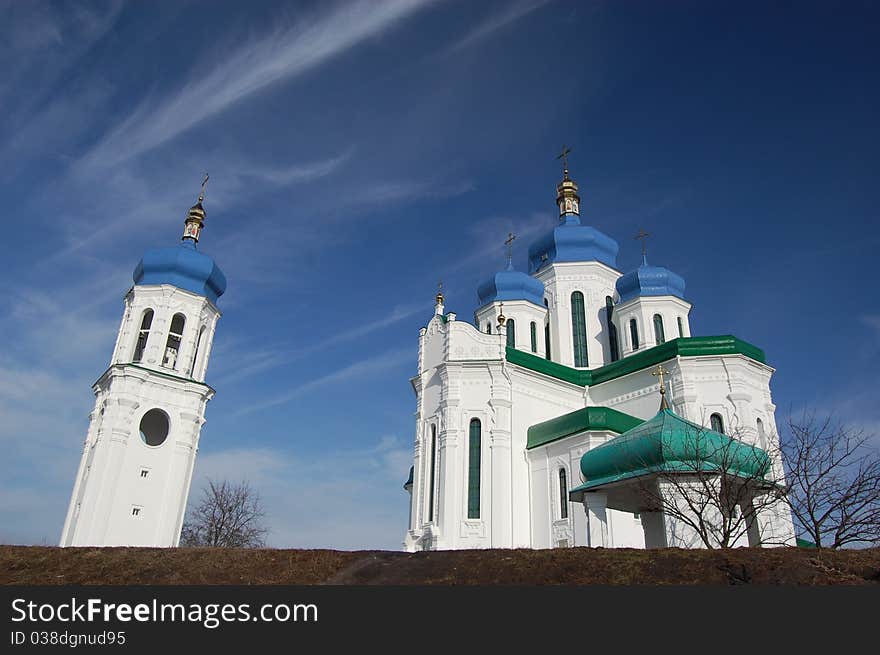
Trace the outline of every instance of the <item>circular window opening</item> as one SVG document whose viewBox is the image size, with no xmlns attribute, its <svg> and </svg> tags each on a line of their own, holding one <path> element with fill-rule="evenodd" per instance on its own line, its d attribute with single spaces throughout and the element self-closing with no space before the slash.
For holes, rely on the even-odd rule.
<svg viewBox="0 0 880 655">
<path fill-rule="evenodd" d="M 152 409 L 145 413 L 140 423 L 140 435 L 143 442 L 149 446 L 159 446 L 166 440 L 169 429 L 169 423 L 167 415 L 162 410 L 156 409 Z"/>
</svg>

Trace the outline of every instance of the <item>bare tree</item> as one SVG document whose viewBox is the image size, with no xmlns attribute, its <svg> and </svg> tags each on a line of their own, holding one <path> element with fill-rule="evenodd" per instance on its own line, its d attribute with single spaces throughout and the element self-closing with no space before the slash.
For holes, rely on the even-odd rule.
<svg viewBox="0 0 880 655">
<path fill-rule="evenodd" d="M 880 543 L 880 455 L 869 445 L 873 436 L 858 429 L 849 428 L 832 416 L 819 419 L 814 413 L 804 413 L 799 420 L 788 417 L 789 434 L 782 444 L 782 453 L 790 484 L 788 500 L 794 520 L 802 532 L 820 548 L 838 548 L 849 545 L 867 545 Z"/>
<path fill-rule="evenodd" d="M 633 453 L 641 468 L 652 473 L 636 478 L 634 487 L 641 512 L 652 512 L 663 515 L 662 529 L 668 546 L 718 548 L 727 548 L 746 543 L 753 546 L 786 543 L 786 535 L 774 534 L 772 519 L 781 508 L 788 509 L 783 500 L 787 491 L 778 454 L 752 446 L 736 436 L 728 437 L 689 423 L 691 428 L 671 444 L 665 436 L 657 435 L 651 453 L 670 452 L 670 461 L 658 466 L 657 458 Z M 652 519 L 649 514 L 642 519 L 646 525 Z"/>
<path fill-rule="evenodd" d="M 267 530 L 261 522 L 264 517 L 260 497 L 245 480 L 235 485 L 225 480 L 217 483 L 209 479 L 198 504 L 189 511 L 183 526 L 180 542 L 182 546 L 202 546 L 236 548 L 258 548 L 264 546 L 264 538 Z"/>
</svg>

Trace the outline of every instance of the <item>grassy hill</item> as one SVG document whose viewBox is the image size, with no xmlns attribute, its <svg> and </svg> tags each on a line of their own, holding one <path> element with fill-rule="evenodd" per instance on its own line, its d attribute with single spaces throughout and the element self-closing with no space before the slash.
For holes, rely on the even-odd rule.
<svg viewBox="0 0 880 655">
<path fill-rule="evenodd" d="M 288 584 L 435 584 L 446 585 L 475 584 L 721 584 L 790 584 L 811 585 L 880 583 L 880 549 L 837 551 L 820 551 L 800 548 L 736 549 L 726 551 L 601 549 L 576 548 L 549 550 L 481 550 L 408 553 L 379 551 L 224 549 L 76 548 L 0 546 L 0 584 L 258 584 L 263 585 Z"/>
</svg>

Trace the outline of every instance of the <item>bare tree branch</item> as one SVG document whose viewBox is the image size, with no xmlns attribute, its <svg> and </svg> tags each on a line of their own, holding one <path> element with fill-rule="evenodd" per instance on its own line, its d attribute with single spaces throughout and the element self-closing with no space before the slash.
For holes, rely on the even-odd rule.
<svg viewBox="0 0 880 655">
<path fill-rule="evenodd" d="M 782 446 L 782 454 L 791 488 L 788 500 L 795 521 L 801 532 L 820 548 L 838 548 L 849 545 L 870 545 L 880 543 L 880 456 L 870 445 L 872 435 L 846 426 L 832 416 L 817 418 L 815 413 L 805 413 L 798 419 L 788 418 L 789 433 Z"/>
<path fill-rule="evenodd" d="M 268 530 L 261 524 L 264 516 L 259 495 L 244 481 L 234 485 L 225 480 L 219 483 L 208 479 L 208 486 L 203 489 L 202 497 L 198 504 L 189 511 L 183 526 L 180 541 L 181 546 L 204 546 L 234 548 L 255 548 L 265 546 L 264 538 Z"/>
</svg>

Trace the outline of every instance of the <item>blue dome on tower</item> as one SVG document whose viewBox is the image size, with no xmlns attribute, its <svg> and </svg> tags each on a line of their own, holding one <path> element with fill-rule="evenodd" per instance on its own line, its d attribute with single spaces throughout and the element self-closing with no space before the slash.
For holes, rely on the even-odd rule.
<svg viewBox="0 0 880 655">
<path fill-rule="evenodd" d="M 514 270 L 510 263 L 506 270 L 498 272 L 479 286 L 477 293 L 481 307 L 496 301 L 525 300 L 543 308 L 544 283 L 522 272 Z"/>
<path fill-rule="evenodd" d="M 638 269 L 629 272 L 617 279 L 616 288 L 619 298 L 619 302 L 624 302 L 633 298 L 649 296 L 673 296 L 684 299 L 685 280 L 675 273 L 663 267 L 653 266 L 644 263 Z"/>
<path fill-rule="evenodd" d="M 577 216 L 567 216 L 565 222 L 534 242 L 529 249 L 529 273 L 533 273 L 554 262 L 575 262 L 598 261 L 612 268 L 616 268 L 616 258 L 619 248 L 618 243 L 610 237 L 590 226 L 581 225 Z"/>
<path fill-rule="evenodd" d="M 211 257 L 198 251 L 196 247 L 204 224 L 206 213 L 202 205 L 208 176 L 206 174 L 197 203 L 188 210 L 182 241 L 178 246 L 152 249 L 146 252 L 134 270 L 133 277 L 135 285 L 155 285 L 168 284 L 205 297 L 215 304 L 226 288 L 226 277 Z"/>
<path fill-rule="evenodd" d="M 214 304 L 226 290 L 226 277 L 211 257 L 198 251 L 193 241 L 187 239 L 177 246 L 147 250 L 134 271 L 133 276 L 135 285 L 152 285 L 169 284 L 206 297 Z"/>
<path fill-rule="evenodd" d="M 561 224 L 532 244 L 529 249 L 529 274 L 533 274 L 553 262 L 581 262 L 598 261 L 612 268 L 616 268 L 616 258 L 619 248 L 615 240 L 592 227 L 581 224 L 579 216 L 580 200 L 577 183 L 569 177 L 566 158 L 571 149 L 564 148 L 561 157 L 564 161 L 563 179 L 557 186 L 557 204 Z"/>
</svg>

